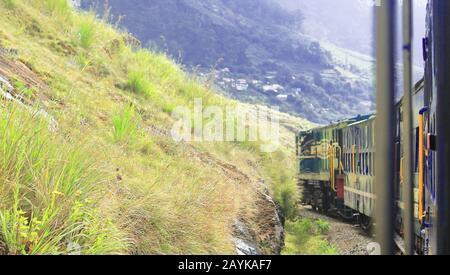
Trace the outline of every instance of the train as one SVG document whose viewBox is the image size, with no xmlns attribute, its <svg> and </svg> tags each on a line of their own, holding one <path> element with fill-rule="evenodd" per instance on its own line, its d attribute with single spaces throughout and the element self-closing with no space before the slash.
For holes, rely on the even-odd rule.
<svg viewBox="0 0 450 275">
<path fill-rule="evenodd" d="M 370 230 L 374 225 L 374 219 L 378 222 L 383 220 L 394 221 L 395 235 L 395 242 L 401 250 L 404 233 L 404 215 L 405 205 L 403 195 L 405 150 L 404 145 L 404 102 L 402 97 L 395 105 L 393 117 L 394 133 L 392 158 L 394 165 L 394 186 L 395 197 L 394 217 L 376 217 L 375 207 L 377 202 L 376 189 L 382 182 L 376 180 L 376 172 L 375 157 L 377 153 L 375 138 L 377 114 L 362 115 L 306 131 L 300 131 L 296 136 L 296 152 L 298 163 L 298 180 L 303 204 L 310 205 L 314 210 L 329 214 L 336 214 L 345 219 L 357 220 L 363 229 Z M 449 146 L 450 140 L 449 131 L 442 126 L 450 122 L 450 90 L 448 86 L 450 67 L 450 35 L 448 21 L 450 14 L 450 6 L 447 1 L 429 0 L 427 7 L 427 27 L 423 42 L 424 74 L 422 79 L 415 84 L 412 93 L 412 116 L 413 126 L 411 130 L 413 147 L 412 160 L 413 169 L 414 249 L 416 254 L 424 255 L 450 253 L 437 248 L 448 242 L 448 226 L 443 230 L 440 225 L 448 225 L 449 202 L 448 180 L 450 153 Z M 438 134 L 439 124 L 443 130 Z"/>
</svg>

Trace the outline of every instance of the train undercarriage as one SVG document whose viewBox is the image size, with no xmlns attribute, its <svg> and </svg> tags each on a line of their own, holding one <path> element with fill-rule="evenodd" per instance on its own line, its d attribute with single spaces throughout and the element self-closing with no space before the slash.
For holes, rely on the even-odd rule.
<svg viewBox="0 0 450 275">
<path fill-rule="evenodd" d="M 356 224 L 368 234 L 372 234 L 375 223 L 373 219 L 346 206 L 345 207 L 344 201 L 337 198 L 335 192 L 333 191 L 329 182 L 321 181 L 313 181 L 299 180 L 299 186 L 301 197 L 301 204 L 311 206 L 313 210 L 318 212 L 321 214 L 333 217 L 337 217 L 347 222 Z M 403 230 L 401 226 L 401 221 L 397 225 L 395 240 L 398 254 L 404 254 Z M 426 253 L 426 245 L 424 240 L 424 236 L 415 236 L 415 245 L 417 249 L 416 254 L 422 254 Z"/>
<path fill-rule="evenodd" d="M 357 222 L 365 231 L 369 231 L 372 228 L 373 222 L 371 218 L 352 209 L 346 206 L 343 200 L 338 199 L 329 182 L 321 181 L 310 181 L 300 180 L 299 185 L 302 200 L 300 202 L 304 205 L 310 205 L 313 210 L 325 215 L 334 216 L 339 217 L 348 222 Z"/>
</svg>

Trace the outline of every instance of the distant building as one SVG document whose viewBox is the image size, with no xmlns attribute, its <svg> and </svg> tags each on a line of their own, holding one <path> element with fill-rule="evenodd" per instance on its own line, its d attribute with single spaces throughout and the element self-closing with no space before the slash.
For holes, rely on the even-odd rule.
<svg viewBox="0 0 450 275">
<path fill-rule="evenodd" d="M 264 85 L 263 88 L 264 92 L 268 93 L 272 93 L 279 94 L 284 91 L 284 87 L 278 84 L 273 84 L 269 85 Z"/>
<path fill-rule="evenodd" d="M 246 91 L 248 89 L 249 85 L 245 79 L 238 79 L 236 82 L 236 89 L 239 91 Z"/>
<path fill-rule="evenodd" d="M 288 95 L 284 94 L 281 94 L 277 96 L 277 99 L 281 101 L 286 101 L 288 99 Z"/>
</svg>

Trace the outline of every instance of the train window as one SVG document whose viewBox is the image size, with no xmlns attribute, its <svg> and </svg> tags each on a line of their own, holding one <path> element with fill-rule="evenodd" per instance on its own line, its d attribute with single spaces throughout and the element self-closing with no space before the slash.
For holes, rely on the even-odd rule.
<svg viewBox="0 0 450 275">
<path fill-rule="evenodd" d="M 345 156 L 344 165 L 345 163 L 344 171 L 348 172 L 348 155 L 346 152 Z"/>
<path fill-rule="evenodd" d="M 362 163 L 361 162 L 362 158 L 361 157 L 361 153 L 359 153 L 358 156 L 358 173 L 361 174 L 362 174 L 361 171 L 362 173 L 361 169 Z"/>
<path fill-rule="evenodd" d="M 366 173 L 364 172 L 365 162 L 364 153 L 362 153 L 361 156 L 361 174 L 363 175 Z"/>
<path fill-rule="evenodd" d="M 347 172 L 349 171 L 347 170 L 348 168 L 348 155 L 349 154 L 345 153 L 344 162 L 344 171 Z"/>
<path fill-rule="evenodd" d="M 349 164 L 348 168 L 349 167 L 348 171 L 351 173 L 353 172 L 353 163 L 352 165 L 353 156 L 350 152 L 349 155 Z"/>
<path fill-rule="evenodd" d="M 360 166 L 359 169 L 359 174 L 361 174 L 362 176 L 363 172 L 363 168 L 362 170 L 364 160 L 363 157 L 363 156 L 360 152 L 359 157 L 360 158 L 359 161 Z"/>
<path fill-rule="evenodd" d="M 347 172 L 351 172 L 351 157 L 350 153 L 347 153 Z"/>
<path fill-rule="evenodd" d="M 344 157 L 344 167 L 343 168 L 346 173 L 347 169 L 347 155 L 345 152 Z"/>
<path fill-rule="evenodd" d="M 363 155 L 364 154 L 360 153 L 360 174 L 363 175 L 363 169 L 364 171 L 363 166 L 364 168 L 363 164 L 364 166 L 363 162 L 364 160 Z"/>
<path fill-rule="evenodd" d="M 348 153 L 346 153 L 345 156 L 345 167 L 344 168 L 347 173 L 348 171 L 348 167 L 350 167 L 348 164 L 348 158 L 349 160 Z"/>
<path fill-rule="evenodd" d="M 351 157 L 349 153 L 347 153 L 347 172 L 351 172 Z"/>
<path fill-rule="evenodd" d="M 361 158 L 360 163 L 361 161 L 360 174 L 363 175 L 364 175 L 364 153 L 361 153 L 360 156 Z"/>
<path fill-rule="evenodd" d="M 365 175 L 366 175 L 366 170 L 365 168 L 367 163 L 366 154 L 363 153 L 363 159 L 362 170 L 362 174 Z"/>
<path fill-rule="evenodd" d="M 369 175 L 368 160 L 368 153 L 363 154 L 365 155 L 364 159 L 365 157 L 364 170 L 365 170 L 364 173 L 365 175 Z"/>
<path fill-rule="evenodd" d="M 364 175 L 368 175 L 368 171 L 367 166 L 368 164 L 367 153 L 364 153 L 364 162 L 363 171 Z"/>
</svg>

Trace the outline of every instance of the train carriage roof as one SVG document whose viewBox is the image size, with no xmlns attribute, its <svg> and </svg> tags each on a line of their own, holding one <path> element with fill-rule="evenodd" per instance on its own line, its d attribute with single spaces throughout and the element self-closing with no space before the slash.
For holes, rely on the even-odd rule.
<svg viewBox="0 0 450 275">
<path fill-rule="evenodd" d="M 312 132 L 315 131 L 322 131 L 331 129 L 335 129 L 347 127 L 370 119 L 370 118 L 375 115 L 372 114 L 368 115 L 359 115 L 355 117 L 348 119 L 342 120 L 325 126 L 317 127 L 316 128 L 305 131 L 300 131 L 299 134 Z"/>
<path fill-rule="evenodd" d="M 366 121 L 371 119 L 375 117 L 375 114 L 370 114 L 368 115 L 360 115 L 352 118 L 339 121 L 325 126 L 321 126 L 307 131 L 300 131 L 299 134 L 303 133 L 307 133 L 313 131 L 321 131 L 329 129 L 337 128 L 341 128 L 350 126 L 354 126 L 358 124 Z M 423 78 L 417 82 L 414 87 L 414 95 L 416 95 L 420 92 L 423 91 L 424 85 L 424 78 Z M 403 95 L 396 105 L 397 107 L 401 106 L 403 99 Z"/>
</svg>

